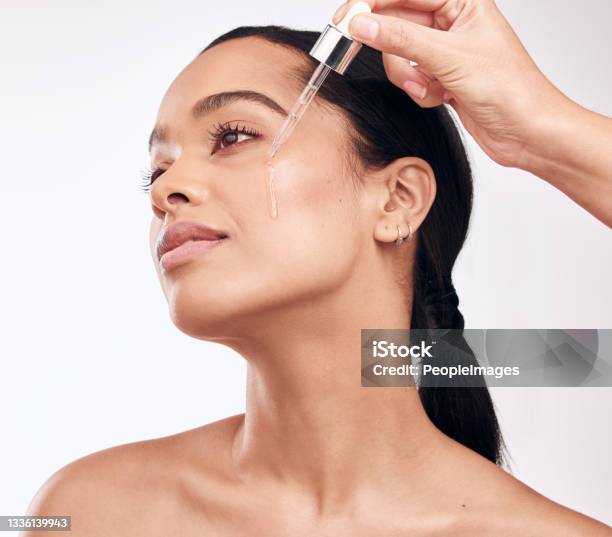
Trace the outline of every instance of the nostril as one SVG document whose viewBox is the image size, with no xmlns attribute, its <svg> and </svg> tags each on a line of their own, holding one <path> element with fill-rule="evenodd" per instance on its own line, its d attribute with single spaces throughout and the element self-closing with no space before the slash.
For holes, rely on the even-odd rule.
<svg viewBox="0 0 612 537">
<path fill-rule="evenodd" d="M 173 204 L 178 203 L 182 200 L 183 201 L 188 201 L 187 197 L 184 194 L 180 193 L 172 193 L 172 194 L 168 196 L 168 203 Z"/>
</svg>

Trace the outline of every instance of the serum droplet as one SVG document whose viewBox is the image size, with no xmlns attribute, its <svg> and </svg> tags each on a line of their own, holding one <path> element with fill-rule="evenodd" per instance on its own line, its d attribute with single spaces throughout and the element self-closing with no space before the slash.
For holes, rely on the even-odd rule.
<svg viewBox="0 0 612 537">
<path fill-rule="evenodd" d="M 278 208 L 276 195 L 275 182 L 275 170 L 272 164 L 271 158 L 268 162 L 269 169 L 267 195 L 268 193 L 268 208 L 269 214 L 272 219 L 276 219 L 278 215 Z"/>
</svg>

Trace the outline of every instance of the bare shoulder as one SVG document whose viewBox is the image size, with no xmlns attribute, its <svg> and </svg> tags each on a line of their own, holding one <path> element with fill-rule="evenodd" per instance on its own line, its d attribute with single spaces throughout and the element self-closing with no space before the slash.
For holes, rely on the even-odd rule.
<svg viewBox="0 0 612 537">
<path fill-rule="evenodd" d="M 546 497 L 521 481 L 504 469 L 479 456 L 467 455 L 467 461 L 458 472 L 458 483 L 462 483 L 467 491 L 461 504 L 464 508 L 463 512 L 467 515 L 458 526 L 456 535 L 495 535 L 499 537 L 522 537 L 526 536 L 551 537 L 612 537 L 611 527 L 586 515 L 562 505 Z M 466 486 L 471 480 L 472 486 Z"/>
<path fill-rule="evenodd" d="M 558 537 L 612 537 L 612 528 L 605 524 L 586 515 L 554 501 L 537 492 L 523 483 L 519 482 L 522 488 L 527 490 L 521 494 L 517 495 L 516 510 L 514 517 L 518 513 L 520 517 L 521 497 L 527 502 L 531 503 L 530 509 L 526 510 L 530 516 L 525 521 L 524 528 L 539 526 L 542 530 L 540 535 L 548 535 Z"/>
<path fill-rule="evenodd" d="M 612 531 L 611 527 L 586 515 L 554 501 L 546 497 L 517 479 L 512 477 L 516 481 L 514 493 L 510 495 L 502 516 L 498 520 L 503 520 L 508 536 L 512 535 L 516 536 L 535 535 L 542 537 L 612 537 Z M 507 535 L 499 529 L 498 535 Z M 510 527 L 516 531 L 510 532 Z"/>
<path fill-rule="evenodd" d="M 33 516 L 54 515 L 71 516 L 71 534 L 75 537 L 85 536 L 94 537 L 112 534 L 116 536 L 165 535 L 176 533 L 177 518 L 181 524 L 201 529 L 206 526 L 205 498 L 199 503 L 190 492 L 206 490 L 206 481 L 222 480 L 222 458 L 227 449 L 227 441 L 242 416 L 233 416 L 204 426 L 169 436 L 111 447 L 82 457 L 59 469 L 44 482 L 30 503 L 27 514 Z M 28 531 L 20 537 L 41 537 L 47 533 Z"/>
</svg>

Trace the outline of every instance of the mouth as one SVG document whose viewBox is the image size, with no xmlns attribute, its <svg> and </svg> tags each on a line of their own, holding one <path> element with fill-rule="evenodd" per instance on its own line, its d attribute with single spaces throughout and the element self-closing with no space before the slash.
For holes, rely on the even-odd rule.
<svg viewBox="0 0 612 537">
<path fill-rule="evenodd" d="M 194 222 L 183 221 L 175 223 L 163 230 L 158 239 L 156 249 L 157 257 L 161 267 L 167 271 L 215 248 L 229 237 L 227 232 Z"/>
</svg>

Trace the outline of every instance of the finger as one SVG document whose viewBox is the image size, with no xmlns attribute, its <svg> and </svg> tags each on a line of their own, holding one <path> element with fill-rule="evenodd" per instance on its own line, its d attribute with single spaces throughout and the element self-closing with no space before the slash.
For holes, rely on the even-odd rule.
<svg viewBox="0 0 612 537">
<path fill-rule="evenodd" d="M 433 74 L 437 72 L 436 68 L 449 52 L 452 35 L 448 32 L 432 29 L 413 22 L 394 17 L 375 14 L 360 14 L 353 18 L 350 24 L 350 32 L 355 38 L 377 50 L 413 60 Z"/>
<path fill-rule="evenodd" d="M 376 9 L 376 13 L 384 15 L 388 15 L 402 18 L 430 27 L 434 27 L 434 17 L 432 11 L 421 10 L 408 7 L 403 3 L 394 2 L 399 5 L 393 5 L 394 3 L 386 7 L 381 7 Z M 362 0 L 351 0 L 341 5 L 337 10 L 332 20 L 333 24 L 338 24 L 346 14 L 351 6 L 357 2 Z M 367 2 L 372 6 L 374 2 Z"/>
<path fill-rule="evenodd" d="M 383 63 L 390 79 L 395 71 L 402 75 L 402 71 L 409 75 L 413 75 L 416 82 L 419 79 L 427 83 L 437 79 L 437 77 L 429 72 L 417 63 L 411 60 L 407 59 L 387 53 L 382 53 Z M 415 70 L 417 74 L 413 74 Z M 410 67 L 406 67 L 407 64 Z"/>
<path fill-rule="evenodd" d="M 390 81 L 395 85 L 406 92 L 419 106 L 426 107 L 431 107 L 446 103 L 450 100 L 450 93 L 441 85 L 437 79 L 418 66 L 411 65 L 410 61 L 400 57 L 389 54 L 383 53 L 383 62 L 385 70 Z"/>
<path fill-rule="evenodd" d="M 436 11 L 445 6 L 445 4 L 454 3 L 453 0 L 376 0 L 366 0 L 369 4 L 373 11 L 393 7 L 402 7 L 431 12 Z"/>
<path fill-rule="evenodd" d="M 422 70 L 417 68 L 411 64 L 410 60 L 397 56 L 391 54 L 383 53 L 382 57 L 385 70 L 390 81 L 397 86 L 402 88 L 405 81 L 410 80 L 425 87 L 427 87 L 432 80 L 432 77 Z"/>
<path fill-rule="evenodd" d="M 415 84 L 412 80 L 408 80 L 403 83 L 401 87 L 413 100 L 417 104 L 423 108 L 429 108 L 438 106 L 444 103 L 443 97 L 445 90 L 441 84 L 437 81 L 431 81 L 428 85 L 424 94 L 422 90 L 422 86 Z"/>
<path fill-rule="evenodd" d="M 381 9 L 376 11 L 377 14 L 397 17 L 430 27 L 434 27 L 434 14 L 426 11 L 421 11 L 403 7 L 392 7 Z"/>
<path fill-rule="evenodd" d="M 457 4 L 457 0 L 361 0 L 367 2 L 372 10 L 377 12 L 382 9 L 395 8 L 404 8 L 422 11 L 434 12 L 446 6 L 450 5 Z M 351 5 L 360 0 L 352 0 L 351 0 L 345 3 Z"/>
<path fill-rule="evenodd" d="M 455 97 L 450 91 L 446 90 L 445 90 L 442 96 L 442 99 L 445 104 L 448 104 L 453 105 L 456 101 Z"/>
<path fill-rule="evenodd" d="M 437 80 L 436 76 L 429 73 L 421 66 L 414 62 L 413 66 L 415 70 L 421 73 L 425 76 L 430 80 Z"/>
<path fill-rule="evenodd" d="M 346 2 L 339 6 L 332 19 L 333 24 L 338 24 L 348 11 L 349 8 L 352 2 Z"/>
</svg>

